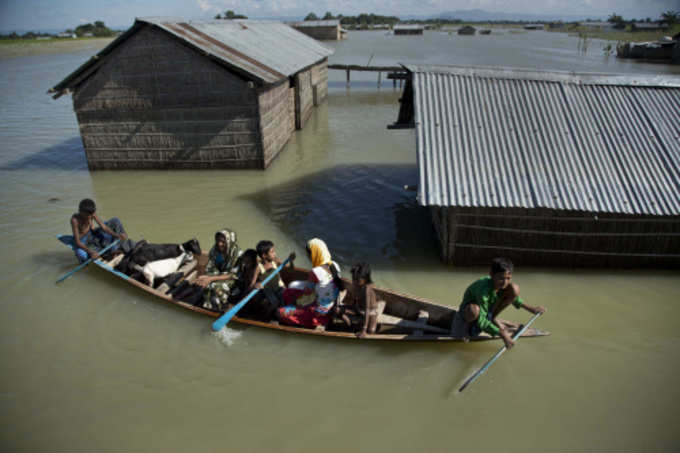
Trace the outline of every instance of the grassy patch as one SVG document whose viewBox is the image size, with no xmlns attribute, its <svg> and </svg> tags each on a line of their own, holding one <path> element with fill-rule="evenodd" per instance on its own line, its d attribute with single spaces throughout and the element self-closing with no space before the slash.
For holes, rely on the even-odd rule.
<svg viewBox="0 0 680 453">
<path fill-rule="evenodd" d="M 565 32 L 581 38 L 598 39 L 610 41 L 625 42 L 641 42 L 656 41 L 665 36 L 672 36 L 680 32 L 680 23 L 666 30 L 660 31 L 638 32 L 633 32 L 628 29 L 624 30 L 606 31 L 594 31 L 586 27 L 566 27 L 562 29 L 548 29 L 548 31 L 555 32 Z"/>
</svg>

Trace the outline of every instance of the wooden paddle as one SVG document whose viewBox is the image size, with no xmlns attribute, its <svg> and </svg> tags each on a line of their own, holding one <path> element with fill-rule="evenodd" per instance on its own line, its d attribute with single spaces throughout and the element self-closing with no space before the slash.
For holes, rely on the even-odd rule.
<svg viewBox="0 0 680 453">
<path fill-rule="evenodd" d="M 72 275 L 76 272 L 85 267 L 93 261 L 93 258 L 89 258 L 84 262 L 82 263 L 74 269 L 61 277 L 56 281 L 57 284 L 63 281 Z M 119 243 L 120 239 L 117 239 L 100 251 L 97 252 L 101 255 L 100 256 L 114 246 Z"/>
<path fill-rule="evenodd" d="M 487 370 L 508 348 L 504 345 L 499 351 L 476 372 L 469 378 L 465 382 L 459 389 L 458 392 L 462 392 L 467 386 L 473 382 Z M 522 334 L 542 313 L 538 312 L 532 317 L 527 324 L 523 326 L 521 330 L 520 330 L 513 336 L 512 340 L 517 340 Z"/>
<path fill-rule="evenodd" d="M 226 312 L 212 324 L 212 329 L 215 331 L 220 331 L 235 315 L 261 288 L 255 288 L 242 300 L 228 311 Z M 265 280 L 260 283 L 263 288 L 274 276 L 278 274 L 283 267 L 292 259 L 289 256 L 285 261 L 272 272 Z"/>
</svg>

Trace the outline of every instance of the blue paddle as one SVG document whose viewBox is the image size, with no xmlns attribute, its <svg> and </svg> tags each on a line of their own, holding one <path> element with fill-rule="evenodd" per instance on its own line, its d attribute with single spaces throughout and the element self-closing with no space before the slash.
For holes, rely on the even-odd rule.
<svg viewBox="0 0 680 453">
<path fill-rule="evenodd" d="M 60 283 L 72 275 L 76 272 L 85 267 L 93 261 L 91 257 L 84 262 L 79 265 L 74 269 L 61 277 L 55 283 Z M 114 246 L 119 243 L 119 239 L 117 239 L 100 251 L 97 252 L 101 255 Z"/>
<path fill-rule="evenodd" d="M 504 345 L 487 363 L 476 372 L 460 387 L 458 391 L 461 392 L 470 384 L 473 382 L 487 370 L 508 348 Z M 538 318 L 542 313 L 536 313 L 529 321 L 526 325 L 513 336 L 512 340 L 517 340 L 528 327 L 532 324 L 534 320 Z"/>
<path fill-rule="evenodd" d="M 251 291 L 246 297 L 216 320 L 212 325 L 212 329 L 215 331 L 220 331 L 236 314 L 259 290 L 259 287 Z M 273 272 L 263 281 L 260 283 L 263 288 L 274 276 L 278 274 L 283 267 L 290 261 L 290 256 Z"/>
</svg>

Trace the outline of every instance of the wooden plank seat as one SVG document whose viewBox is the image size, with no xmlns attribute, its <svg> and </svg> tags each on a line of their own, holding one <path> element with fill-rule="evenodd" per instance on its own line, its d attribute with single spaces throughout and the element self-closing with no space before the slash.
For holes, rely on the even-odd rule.
<svg viewBox="0 0 680 453">
<path fill-rule="evenodd" d="M 419 313 L 419 318 L 415 321 L 402 318 L 385 314 L 380 314 L 378 317 L 378 323 L 386 325 L 404 328 L 413 330 L 415 335 L 422 336 L 424 331 L 449 335 L 450 333 L 448 330 L 427 324 L 429 317 L 426 311 L 422 310 Z"/>
</svg>

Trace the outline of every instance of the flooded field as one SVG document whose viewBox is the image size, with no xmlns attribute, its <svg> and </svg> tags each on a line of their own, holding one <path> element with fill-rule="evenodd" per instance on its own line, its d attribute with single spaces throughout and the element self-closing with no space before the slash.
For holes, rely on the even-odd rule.
<svg viewBox="0 0 680 453">
<path fill-rule="evenodd" d="M 281 255 L 297 251 L 300 266 L 310 266 L 303 254 L 305 240 L 316 235 L 325 239 L 345 272 L 356 258 L 371 261 L 377 285 L 456 306 L 468 284 L 488 271 L 483 268 L 459 268 L 442 265 L 427 212 L 403 186 L 418 182 L 413 131 L 385 129 L 396 120 L 400 94 L 389 81 L 377 88 L 377 74 L 354 74 L 348 89 L 343 71 L 331 72 L 328 102 L 319 108 L 267 171 L 164 171 L 88 172 L 70 97 L 54 100 L 44 93 L 90 57 L 94 50 L 81 52 L 0 59 L 0 139 L 0 230 L 6 248 L 0 257 L 0 352 L 4 365 L 0 380 L 0 446 L 3 451 L 97 452 L 198 451 L 370 451 L 383 452 L 476 450 L 587 452 L 677 451 L 680 446 L 677 376 L 680 372 L 679 272 L 516 268 L 515 277 L 527 302 L 549 308 L 534 326 L 553 332 L 550 337 L 522 340 L 462 395 L 454 390 L 502 346 L 498 343 L 458 344 L 384 344 L 302 337 L 234 325 L 218 335 L 211 332 L 211 319 L 168 306 L 129 288 L 92 266 L 55 287 L 54 280 L 75 266 L 72 254 L 55 240 L 55 234 L 68 232 L 68 220 L 82 197 L 94 197 L 102 217 L 121 217 L 131 237 L 158 242 L 180 242 L 196 236 L 207 249 L 215 231 L 226 226 L 237 231 L 241 248 L 252 247 L 259 239 L 272 239 Z M 603 42 L 592 41 L 584 54 L 577 38 L 543 32 L 514 33 L 495 29 L 490 36 L 461 36 L 430 32 L 421 37 L 397 37 L 380 32 L 351 33 L 347 41 L 328 44 L 337 50 L 330 63 L 386 65 L 409 63 L 503 66 L 595 72 L 678 74 L 678 67 L 623 61 L 603 55 Z M 524 322 L 529 314 L 512 310 L 507 317 Z"/>
</svg>

